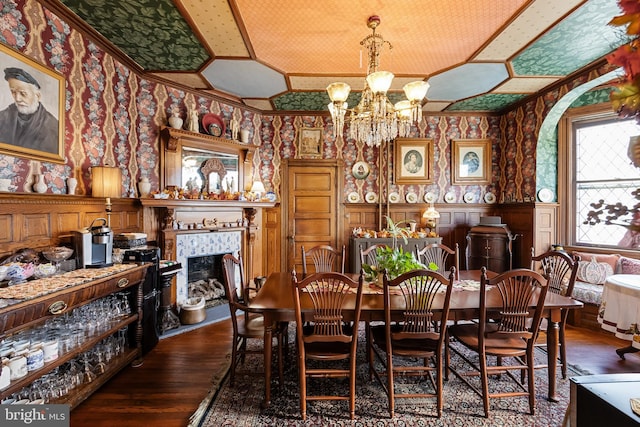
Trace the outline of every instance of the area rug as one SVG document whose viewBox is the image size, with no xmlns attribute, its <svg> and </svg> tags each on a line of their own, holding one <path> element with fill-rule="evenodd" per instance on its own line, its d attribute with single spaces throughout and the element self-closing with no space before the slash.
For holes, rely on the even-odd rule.
<svg viewBox="0 0 640 427">
<path fill-rule="evenodd" d="M 481 397 L 473 392 L 466 384 L 452 374 L 444 386 L 444 406 L 442 418 L 437 418 L 435 399 L 396 399 L 396 413 L 393 419 L 389 418 L 387 397 L 377 381 L 369 378 L 363 343 L 359 352 L 357 383 L 356 420 L 349 420 L 348 402 L 327 401 L 307 402 L 307 421 L 303 422 L 300 415 L 297 372 L 294 348 L 290 350 L 285 365 L 285 377 L 283 386 L 279 386 L 276 379 L 272 387 L 272 403 L 268 409 L 260 409 L 264 391 L 264 383 L 261 375 L 236 376 L 234 387 L 229 386 L 228 376 L 224 379 L 219 390 L 211 398 L 202 414 L 200 422 L 191 425 L 204 427 L 223 426 L 377 426 L 558 426 L 562 425 L 569 402 L 569 379 L 563 380 L 559 372 L 557 380 L 557 394 L 559 402 L 550 402 L 546 400 L 548 386 L 546 369 L 537 369 L 536 374 L 536 410 L 533 416 L 528 414 L 528 402 L 526 397 L 490 399 L 490 418 L 484 418 Z M 341 391 L 349 389 L 345 381 L 336 379 L 324 380 L 309 382 L 309 388 L 320 387 L 325 391 L 330 387 L 338 387 Z M 504 391 L 513 389 L 513 382 L 504 374 L 500 379 L 493 377 L 490 382 L 490 391 Z M 246 358 L 245 366 L 256 371 L 262 371 L 262 359 L 258 356 Z M 459 368 L 464 366 L 462 360 L 452 352 L 452 365 Z M 537 350 L 536 358 L 539 363 L 545 363 L 546 353 Z M 577 370 L 569 370 L 569 377 L 583 374 Z"/>
</svg>

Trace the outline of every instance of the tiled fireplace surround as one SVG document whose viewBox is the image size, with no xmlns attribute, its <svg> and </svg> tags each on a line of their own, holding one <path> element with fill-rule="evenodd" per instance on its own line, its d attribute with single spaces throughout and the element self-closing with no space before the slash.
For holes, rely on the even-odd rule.
<svg viewBox="0 0 640 427">
<path fill-rule="evenodd" d="M 182 234 L 176 235 L 176 261 L 181 263 L 183 267 L 176 276 L 176 301 L 178 306 L 187 300 L 188 296 L 188 285 L 187 281 L 188 275 L 187 267 L 189 258 L 224 254 L 230 253 L 236 256 L 241 252 L 243 232 L 238 230 L 220 231 L 204 233 Z"/>
</svg>

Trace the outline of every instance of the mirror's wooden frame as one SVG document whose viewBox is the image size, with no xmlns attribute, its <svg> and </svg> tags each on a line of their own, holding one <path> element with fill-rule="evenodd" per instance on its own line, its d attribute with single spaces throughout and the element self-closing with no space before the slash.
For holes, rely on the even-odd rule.
<svg viewBox="0 0 640 427">
<path fill-rule="evenodd" d="M 238 190 L 242 191 L 252 184 L 252 166 L 254 153 L 257 147 L 253 145 L 241 143 L 231 140 L 164 126 L 161 130 L 161 138 L 164 148 L 161 152 L 161 163 L 162 171 L 160 179 L 160 186 L 163 190 L 167 186 L 182 187 L 182 146 L 198 149 L 229 154 L 235 154 L 239 156 L 238 175 L 239 179 Z"/>
</svg>

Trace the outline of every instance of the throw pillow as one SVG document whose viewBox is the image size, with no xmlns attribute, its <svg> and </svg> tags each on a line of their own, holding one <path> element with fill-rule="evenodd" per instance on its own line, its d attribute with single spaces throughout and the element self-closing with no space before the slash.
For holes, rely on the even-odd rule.
<svg viewBox="0 0 640 427">
<path fill-rule="evenodd" d="M 597 262 L 594 256 L 590 261 L 580 261 L 578 267 L 577 276 L 577 280 L 592 284 L 603 284 L 607 277 L 613 274 L 613 269 L 607 262 Z"/>
<path fill-rule="evenodd" d="M 620 270 L 621 274 L 640 274 L 640 260 L 625 257 L 621 257 L 620 262 Z"/>
<path fill-rule="evenodd" d="M 600 254 L 584 252 L 574 251 L 573 254 L 574 255 L 580 256 L 582 262 L 583 261 L 590 262 L 595 256 L 595 260 L 599 263 L 605 263 L 609 264 L 614 272 L 616 271 L 617 265 L 620 258 L 620 254 Z"/>
</svg>

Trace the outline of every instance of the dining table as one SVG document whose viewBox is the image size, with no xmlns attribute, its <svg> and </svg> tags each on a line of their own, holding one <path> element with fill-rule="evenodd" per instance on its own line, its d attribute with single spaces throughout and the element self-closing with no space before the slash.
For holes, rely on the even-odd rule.
<svg viewBox="0 0 640 427">
<path fill-rule="evenodd" d="M 271 373 L 273 327 L 279 322 L 295 322 L 295 310 L 292 291 L 292 272 L 274 272 L 269 275 L 266 281 L 249 305 L 251 309 L 260 311 L 264 317 L 264 370 L 265 390 L 262 405 L 264 409 L 271 404 Z M 556 367 L 561 313 L 563 309 L 578 309 L 583 307 L 583 303 L 572 298 L 547 291 L 544 308 L 544 315 L 548 323 L 547 330 L 548 400 L 556 402 L 559 400 L 556 395 Z M 456 321 L 477 319 L 479 315 L 480 296 L 479 285 L 481 270 L 461 270 L 454 286 L 450 302 L 449 319 Z M 366 321 L 384 320 L 384 305 L 382 288 L 376 285 L 365 281 L 361 307 L 361 320 Z M 500 308 L 501 302 L 498 294 L 487 291 L 487 309 Z M 348 298 L 345 304 L 347 310 L 354 308 L 355 295 L 351 300 Z M 494 272 L 486 272 L 489 277 L 496 276 Z M 349 274 L 356 279 L 358 274 Z"/>
</svg>

